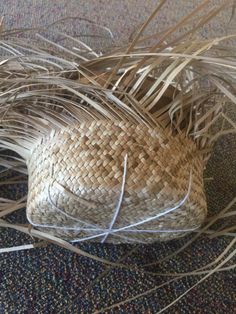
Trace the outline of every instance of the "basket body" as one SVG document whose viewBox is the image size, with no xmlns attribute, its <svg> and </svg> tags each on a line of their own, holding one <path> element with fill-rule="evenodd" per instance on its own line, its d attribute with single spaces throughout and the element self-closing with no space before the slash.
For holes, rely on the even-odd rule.
<svg viewBox="0 0 236 314">
<path fill-rule="evenodd" d="M 77 127 L 68 127 L 63 130 L 54 132 L 35 146 L 28 161 L 29 181 L 29 190 L 27 210 L 27 215 L 30 222 L 43 230 L 66 239 L 72 239 L 101 241 L 105 237 L 107 242 L 119 243 L 128 242 L 143 242 L 147 243 L 159 240 L 167 240 L 184 235 L 188 230 L 199 227 L 206 216 L 206 203 L 203 184 L 203 159 L 192 140 L 180 135 L 173 136 L 162 130 L 151 129 L 143 125 L 136 125 L 126 122 L 117 122 L 97 121 L 89 124 L 85 123 Z M 118 212 L 116 207 L 120 199 L 122 183 L 125 176 L 124 193 Z M 124 172 L 124 159 L 127 154 L 126 174 Z"/>
</svg>

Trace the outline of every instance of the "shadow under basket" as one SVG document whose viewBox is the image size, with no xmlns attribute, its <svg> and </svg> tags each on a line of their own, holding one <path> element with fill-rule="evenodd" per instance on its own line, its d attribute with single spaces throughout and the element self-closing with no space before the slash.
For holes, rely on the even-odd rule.
<svg viewBox="0 0 236 314">
<path fill-rule="evenodd" d="M 207 212 L 207 207 L 204 191 L 203 176 L 204 160 L 193 141 L 180 133 L 173 135 L 170 131 L 127 122 L 111 122 L 102 120 L 67 127 L 61 130 L 51 132 L 33 147 L 31 156 L 27 162 L 29 177 L 29 189 L 27 205 L 27 216 L 32 225 L 44 231 L 68 240 L 82 241 L 86 240 L 117 243 L 132 242 L 149 243 L 158 240 L 168 240 L 185 235 L 186 233 L 199 227 L 205 219 Z"/>
</svg>

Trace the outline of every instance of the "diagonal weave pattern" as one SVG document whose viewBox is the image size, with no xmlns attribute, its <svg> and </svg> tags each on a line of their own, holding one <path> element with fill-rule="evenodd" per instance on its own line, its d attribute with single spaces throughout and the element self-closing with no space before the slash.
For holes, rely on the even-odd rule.
<svg viewBox="0 0 236 314">
<path fill-rule="evenodd" d="M 101 236 L 95 236 L 107 232 L 120 196 L 123 174 L 123 161 L 126 153 L 128 157 L 124 197 L 120 210 L 113 227 L 117 231 L 106 239 L 111 242 L 150 242 L 160 239 L 166 240 L 183 235 L 185 230 L 194 229 L 200 226 L 206 215 L 206 203 L 203 188 L 203 159 L 192 140 L 178 134 L 177 136 L 170 135 L 165 131 L 125 122 L 114 123 L 106 121 L 99 121 L 91 123 L 85 123 L 77 127 L 69 127 L 63 130 L 51 133 L 50 137 L 45 138 L 35 147 L 28 163 L 29 175 L 28 217 L 32 224 L 38 226 L 48 226 L 47 231 L 68 239 L 84 238 L 91 237 L 95 240 L 101 241 Z M 190 193 L 183 205 L 178 206 L 187 194 L 190 185 Z M 119 227 L 125 230 L 118 231 Z M 132 229 L 131 224 L 136 224 Z M 150 221 L 144 222 L 151 217 Z"/>
</svg>

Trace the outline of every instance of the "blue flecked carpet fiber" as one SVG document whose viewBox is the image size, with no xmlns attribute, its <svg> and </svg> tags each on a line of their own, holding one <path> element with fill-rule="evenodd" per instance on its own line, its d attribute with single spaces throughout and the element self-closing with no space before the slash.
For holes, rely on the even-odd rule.
<svg viewBox="0 0 236 314">
<path fill-rule="evenodd" d="M 0 314 L 10 313 L 44 313 L 101 313 L 146 313 L 157 313 L 198 281 L 202 276 L 187 276 L 158 288 L 167 280 L 161 276 L 147 273 L 138 265 L 152 264 L 144 269 L 158 273 L 171 271 L 180 272 L 188 272 L 213 261 L 221 254 L 232 239 L 231 235 L 210 239 L 205 237 L 198 240 L 188 249 L 164 263 L 158 264 L 159 260 L 183 244 L 186 239 L 151 245 L 120 245 L 85 243 L 80 245 L 80 248 L 94 255 L 135 266 L 132 270 L 108 267 L 96 261 L 80 256 L 54 245 L 34 249 L 0 254 Z M 45 24 L 67 16 L 80 16 L 88 18 L 110 28 L 113 32 L 116 40 L 125 41 L 136 26 L 145 20 L 157 4 L 157 0 L 111 0 L 52 1 L 46 0 L 0 0 L 0 17 L 4 15 L 6 28 L 15 27 L 32 27 Z M 164 313 L 181 313 L 231 314 L 236 313 L 236 273 L 234 268 L 229 271 L 217 272 L 198 285 L 171 307 Z M 206 189 L 209 213 L 216 213 L 227 205 L 236 195 L 236 135 L 226 135 L 217 142 L 212 156 L 208 163 L 204 176 L 214 178 L 206 182 Z M 164 23 L 169 25 L 200 2 L 187 0 L 173 1 L 168 2 L 154 27 L 158 27 Z M 0 229 L 0 248 L 33 242 L 31 238 L 16 231 L 7 229 Z M 17 184 L 6 187 L 0 183 L 0 197 L 17 198 L 22 197 L 27 189 L 27 184 Z M 208 25 L 200 35 L 205 36 L 217 32 L 221 34 L 225 31 L 224 25 L 228 12 L 220 14 L 216 22 Z M 6 218 L 10 221 L 26 223 L 25 212 L 22 210 Z M 221 1 L 212 1 L 212 6 Z M 235 257 L 229 265 L 236 263 Z M 112 307 L 116 303 L 120 304 Z"/>
</svg>

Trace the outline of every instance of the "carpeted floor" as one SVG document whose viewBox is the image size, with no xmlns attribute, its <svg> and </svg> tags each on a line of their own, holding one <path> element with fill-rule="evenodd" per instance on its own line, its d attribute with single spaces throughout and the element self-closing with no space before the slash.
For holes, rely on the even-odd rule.
<svg viewBox="0 0 236 314">
<path fill-rule="evenodd" d="M 161 277 L 145 273 L 138 266 L 134 271 L 114 268 L 107 268 L 99 263 L 77 255 L 55 246 L 51 245 L 43 248 L 0 255 L 0 313 L 81 313 L 90 314 L 124 300 L 129 299 L 114 308 L 101 313 L 156 313 L 162 308 L 184 292 L 200 278 L 186 277 L 157 289 L 165 280 Z M 0 0 L 0 16 L 5 16 L 5 27 L 34 27 L 47 24 L 65 16 L 78 16 L 92 20 L 111 29 L 116 40 L 124 42 L 147 17 L 156 5 L 157 0 L 111 0 L 82 0 L 78 1 L 34 0 Z M 172 307 L 164 313 L 224 313 L 231 314 L 236 313 L 236 274 L 234 269 L 228 272 L 216 273 L 194 289 Z M 209 212 L 214 213 L 226 206 L 236 195 L 236 136 L 230 135 L 219 140 L 205 172 L 205 177 L 213 177 L 213 180 L 206 181 L 206 187 L 208 202 Z M 123 258 L 123 262 L 132 265 L 140 265 L 156 262 L 176 248 L 181 246 L 183 239 L 163 244 L 136 247 L 125 245 L 114 246 L 88 243 L 81 245 L 82 249 L 96 255 L 115 261 Z M 146 268 L 151 271 L 160 272 L 168 270 L 185 272 L 204 265 L 212 261 L 221 254 L 230 241 L 232 237 L 224 237 L 210 240 L 206 238 L 198 240 L 191 249 L 187 250 L 176 258 L 161 265 L 157 264 Z M 199 0 L 169 0 L 159 16 L 151 25 L 150 29 L 158 31 L 171 24 L 198 4 Z M 235 25 L 234 21 L 229 24 L 229 9 L 219 15 L 215 22 L 211 22 L 205 29 L 199 32 L 200 36 L 209 36 L 213 34 L 224 35 Z M 31 239 L 15 231 L 3 229 L 0 232 L 0 247 L 4 247 L 29 243 Z M 0 197 L 19 197 L 25 192 L 26 186 L 21 184 L 12 186 L 7 189 L 0 187 Z M 23 211 L 7 218 L 12 221 L 25 221 L 25 216 Z M 223 1 L 211 1 L 211 6 Z M 236 110 L 232 109 L 231 115 L 235 114 Z"/>
</svg>

